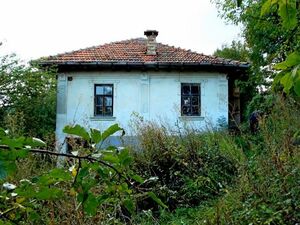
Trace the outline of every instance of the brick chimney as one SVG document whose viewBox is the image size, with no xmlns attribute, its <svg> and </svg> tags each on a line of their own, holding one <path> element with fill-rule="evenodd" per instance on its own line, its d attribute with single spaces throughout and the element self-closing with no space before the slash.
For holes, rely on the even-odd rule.
<svg viewBox="0 0 300 225">
<path fill-rule="evenodd" d="M 146 30 L 143 34 L 147 36 L 147 50 L 146 54 L 149 55 L 155 55 L 158 53 L 156 52 L 157 46 L 156 38 L 158 35 L 158 31 L 154 30 Z"/>
</svg>

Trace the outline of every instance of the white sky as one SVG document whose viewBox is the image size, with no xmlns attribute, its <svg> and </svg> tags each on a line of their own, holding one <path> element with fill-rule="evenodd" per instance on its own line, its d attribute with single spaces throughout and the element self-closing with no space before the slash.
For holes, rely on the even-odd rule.
<svg viewBox="0 0 300 225">
<path fill-rule="evenodd" d="M 193 50 L 200 53 L 211 54 L 224 43 L 229 43 L 234 39 L 238 38 L 238 28 L 233 26 L 225 25 L 224 21 L 217 17 L 217 11 L 214 5 L 208 0 L 105 0 L 0 0 L 0 42 L 4 42 L 0 49 L 1 55 L 13 52 L 23 59 L 32 59 L 78 49 L 131 38 L 143 37 L 144 29 L 155 29 L 159 31 L 157 41 L 162 43 Z"/>
</svg>

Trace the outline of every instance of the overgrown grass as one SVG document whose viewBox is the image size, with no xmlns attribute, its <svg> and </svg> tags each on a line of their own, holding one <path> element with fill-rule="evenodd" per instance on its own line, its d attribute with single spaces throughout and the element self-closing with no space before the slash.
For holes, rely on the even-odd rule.
<svg viewBox="0 0 300 225">
<path fill-rule="evenodd" d="M 162 213 L 159 221 L 154 220 L 149 217 L 145 216 L 141 223 L 150 224 L 151 220 L 158 224 L 296 224 L 300 222 L 300 149 L 299 141 L 300 119 L 300 109 L 299 104 L 291 100 L 285 100 L 277 99 L 275 106 L 272 109 L 270 114 L 261 119 L 259 132 L 253 135 L 244 130 L 240 135 L 234 136 L 217 133 L 215 136 L 222 135 L 221 139 L 214 139 L 219 141 L 219 145 L 228 145 L 228 148 L 222 148 L 224 153 L 229 154 L 230 158 L 236 160 L 236 164 L 238 173 L 234 185 L 226 186 L 226 190 L 218 198 L 213 198 L 200 206 L 192 208 L 179 208 L 175 211 L 171 213 Z M 234 153 L 239 153 L 239 156 L 234 157 Z"/>
<path fill-rule="evenodd" d="M 147 123 L 139 124 L 140 149 L 134 148 L 132 152 L 133 160 L 133 170 L 147 180 L 138 187 L 148 191 L 154 191 L 168 207 L 168 209 L 159 208 L 155 202 L 145 196 L 141 196 L 137 201 L 137 213 L 128 218 L 127 223 L 136 224 L 258 224 L 296 224 L 300 222 L 300 109 L 299 104 L 290 100 L 277 99 L 270 113 L 261 120 L 259 133 L 252 134 L 244 127 L 239 135 L 233 135 L 226 131 L 196 133 L 194 130 L 186 129 L 178 135 L 174 135 L 166 128 L 153 123 Z M 55 201 L 36 201 L 31 203 L 38 214 L 28 214 L 27 220 L 20 222 L 20 224 L 122 224 L 126 222 L 120 218 L 121 209 L 106 205 L 100 206 L 96 215 L 92 217 L 84 215 L 72 190 L 71 186 L 62 187 L 65 191 L 65 197 Z M 53 159 L 33 156 L 18 163 L 18 172 L 14 177 L 10 177 L 8 181 L 18 184 L 19 180 L 26 178 L 31 179 L 54 168 L 55 164 Z"/>
<path fill-rule="evenodd" d="M 240 149 L 228 136 L 225 132 L 206 132 L 198 133 L 192 130 L 186 129 L 181 133 L 180 137 L 172 135 L 167 129 L 151 122 L 147 122 L 139 126 L 138 132 L 140 140 L 140 151 L 133 151 L 136 172 L 142 176 L 153 178 L 144 184 L 144 187 L 155 191 L 159 196 L 168 206 L 171 211 L 179 207 L 192 207 L 200 205 L 225 193 L 228 186 L 232 186 L 235 182 L 237 178 L 239 165 L 243 157 Z M 145 206 L 145 200 L 142 205 Z M 140 209 L 149 209 L 143 207 Z"/>
</svg>

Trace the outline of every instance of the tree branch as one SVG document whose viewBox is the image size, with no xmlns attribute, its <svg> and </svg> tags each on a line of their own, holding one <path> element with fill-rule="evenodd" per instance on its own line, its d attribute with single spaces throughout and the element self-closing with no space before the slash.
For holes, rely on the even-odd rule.
<svg viewBox="0 0 300 225">
<path fill-rule="evenodd" d="M 119 176 L 120 177 L 124 178 L 127 183 L 127 184 L 132 185 L 129 179 L 125 176 L 116 168 L 110 164 L 100 159 L 97 159 L 90 156 L 81 156 L 65 153 L 60 153 L 46 150 L 38 149 L 28 149 L 29 152 L 34 153 L 51 155 L 60 156 L 82 160 L 86 160 L 92 162 L 97 162 L 105 166 L 110 168 L 116 172 Z M 0 145 L 0 149 L 9 149 L 9 147 L 5 145 Z"/>
<path fill-rule="evenodd" d="M 66 153 L 62 153 L 54 152 L 46 150 L 38 149 L 30 149 L 29 152 L 36 153 L 52 155 L 59 156 L 65 156 L 63 157 L 73 158 L 81 160 L 87 160 L 93 162 L 97 162 L 108 167 L 112 169 L 117 173 L 120 175 L 122 174 L 115 168 L 115 167 L 104 161 L 99 159 L 94 158 L 90 156 L 80 156 Z"/>
</svg>

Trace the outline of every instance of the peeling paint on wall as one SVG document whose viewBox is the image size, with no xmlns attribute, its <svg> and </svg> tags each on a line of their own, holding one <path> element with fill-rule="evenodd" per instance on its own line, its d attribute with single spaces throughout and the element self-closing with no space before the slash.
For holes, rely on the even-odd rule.
<svg viewBox="0 0 300 225">
<path fill-rule="evenodd" d="M 126 130 L 127 134 L 131 133 L 129 123 L 133 112 L 136 112 L 146 119 L 159 122 L 163 118 L 164 122 L 174 126 L 176 122 L 182 118 L 180 111 L 181 99 L 181 83 L 199 83 L 201 86 L 201 115 L 197 117 L 187 118 L 186 122 L 200 129 L 204 129 L 208 126 L 216 125 L 219 118 L 222 117 L 228 122 L 228 82 L 225 74 L 204 72 L 189 72 L 185 73 L 173 72 L 116 72 L 106 72 L 79 72 L 69 73 L 68 76 L 72 76 L 75 79 L 67 82 L 61 78 L 58 83 L 58 108 L 57 115 L 66 113 L 66 119 L 60 119 L 56 122 L 59 127 L 63 127 L 64 125 L 77 123 L 87 127 L 87 126 L 103 130 L 115 123 L 118 123 Z M 114 84 L 113 117 L 94 117 L 94 84 Z M 65 134 L 56 132 L 60 136 Z M 69 86 L 62 85 L 67 83 Z M 76 121 L 72 120 L 76 117 Z M 173 109 L 176 105 L 176 110 Z"/>
</svg>

